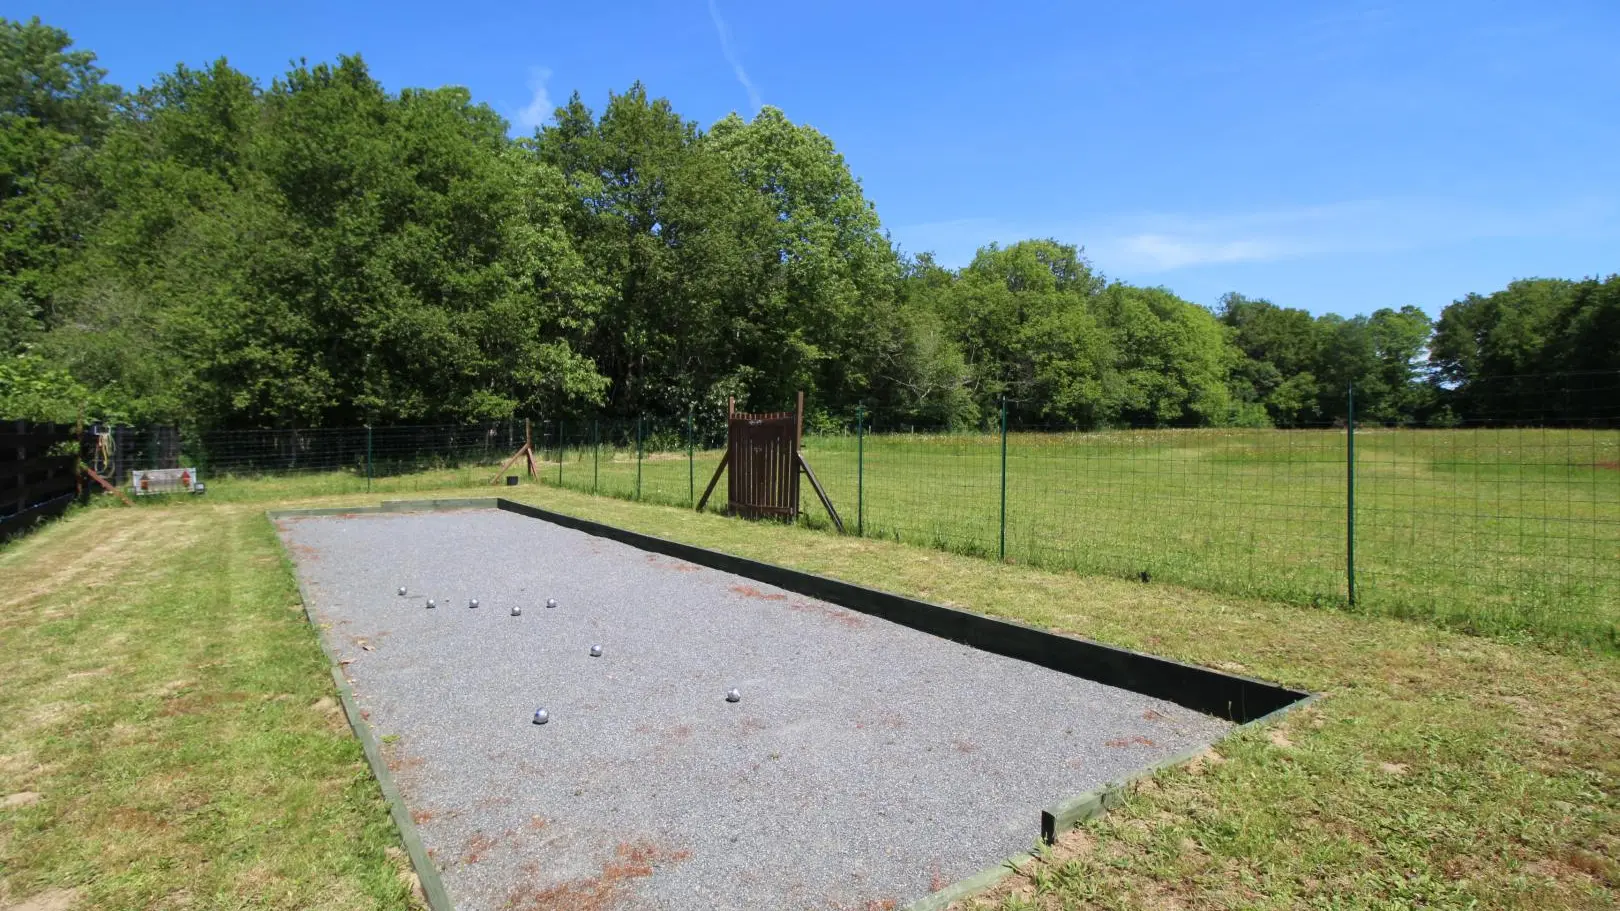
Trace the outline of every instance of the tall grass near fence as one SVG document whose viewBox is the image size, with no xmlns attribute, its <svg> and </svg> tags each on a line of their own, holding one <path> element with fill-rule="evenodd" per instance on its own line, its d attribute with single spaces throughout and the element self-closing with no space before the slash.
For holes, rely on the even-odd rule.
<svg viewBox="0 0 1620 911">
<path fill-rule="evenodd" d="M 1564 429 L 1357 429 L 1355 462 L 1348 461 L 1348 435 L 1342 427 L 1306 430 L 1141 430 L 1083 434 L 1009 433 L 1006 440 L 1004 512 L 1000 435 L 884 434 L 811 438 L 804 447 L 837 504 L 859 504 L 863 533 L 994 558 L 1330 606 L 1350 606 L 1350 544 L 1354 519 L 1356 609 L 1427 619 L 1492 635 L 1523 632 L 1620 648 L 1620 431 Z M 1356 509 L 1348 508 L 1353 476 Z"/>
</svg>

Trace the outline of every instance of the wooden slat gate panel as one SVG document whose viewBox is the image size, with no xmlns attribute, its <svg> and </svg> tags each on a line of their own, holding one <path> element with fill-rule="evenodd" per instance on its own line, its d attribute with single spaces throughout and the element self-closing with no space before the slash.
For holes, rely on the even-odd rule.
<svg viewBox="0 0 1620 911">
<path fill-rule="evenodd" d="M 776 518 L 794 520 L 799 514 L 798 417 L 795 413 L 776 413 L 756 414 L 734 413 L 730 417 L 728 437 L 729 458 L 728 489 L 729 512 L 747 518 Z"/>
</svg>

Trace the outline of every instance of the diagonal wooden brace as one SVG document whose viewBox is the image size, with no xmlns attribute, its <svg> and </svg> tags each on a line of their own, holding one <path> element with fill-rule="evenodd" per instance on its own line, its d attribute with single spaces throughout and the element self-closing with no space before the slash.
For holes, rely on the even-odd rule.
<svg viewBox="0 0 1620 911">
<path fill-rule="evenodd" d="M 129 499 L 116 487 L 110 484 L 96 472 L 87 466 L 83 466 L 82 470 L 87 476 L 98 484 L 106 491 L 113 494 L 126 505 L 131 506 L 133 505 Z"/>
<path fill-rule="evenodd" d="M 731 455 L 730 447 L 728 447 L 706 489 L 696 506 L 696 511 L 702 512 L 718 481 L 728 466 Z"/>
</svg>

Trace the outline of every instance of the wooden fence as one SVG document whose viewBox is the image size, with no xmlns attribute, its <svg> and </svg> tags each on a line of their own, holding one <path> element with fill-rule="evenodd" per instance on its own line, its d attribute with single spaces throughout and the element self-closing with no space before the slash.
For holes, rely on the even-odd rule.
<svg viewBox="0 0 1620 911">
<path fill-rule="evenodd" d="M 63 513 L 79 493 L 78 463 L 80 439 L 71 425 L 9 422 L 0 425 L 0 541 L 26 531 L 39 521 Z"/>
</svg>

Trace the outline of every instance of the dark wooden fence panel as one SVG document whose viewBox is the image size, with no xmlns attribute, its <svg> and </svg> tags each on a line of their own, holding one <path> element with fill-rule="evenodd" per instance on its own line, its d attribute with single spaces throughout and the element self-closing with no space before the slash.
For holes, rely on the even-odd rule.
<svg viewBox="0 0 1620 911">
<path fill-rule="evenodd" d="M 69 425 L 20 422 L 0 423 L 0 541 L 26 531 L 42 520 L 63 513 L 79 493 L 78 458 L 79 435 Z"/>
</svg>

